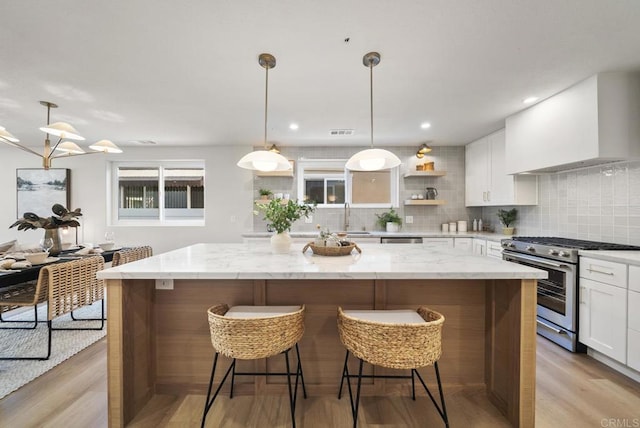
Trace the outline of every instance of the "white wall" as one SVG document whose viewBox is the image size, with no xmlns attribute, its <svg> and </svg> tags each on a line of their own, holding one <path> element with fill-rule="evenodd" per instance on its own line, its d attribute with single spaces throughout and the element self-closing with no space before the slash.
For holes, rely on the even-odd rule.
<svg viewBox="0 0 640 428">
<path fill-rule="evenodd" d="M 79 236 L 79 241 L 97 243 L 102 241 L 106 229 L 114 230 L 118 244 L 131 245 L 152 245 L 155 254 L 199 242 L 242 242 L 241 233 L 252 230 L 253 174 L 236 166 L 236 161 L 253 148 L 248 146 L 178 147 L 165 148 L 151 147 L 124 147 L 124 154 L 107 156 L 100 154 L 53 160 L 53 168 L 71 168 L 71 209 L 81 208 L 83 215 Z M 107 224 L 107 172 L 110 161 L 173 160 L 195 160 L 205 160 L 206 171 L 205 186 L 205 227 L 142 227 L 126 226 L 112 227 Z M 2 184 L 0 196 L 0 242 L 17 239 L 22 243 L 35 243 L 43 236 L 43 230 L 20 231 L 8 228 L 16 219 L 16 168 L 41 168 L 41 162 L 37 156 L 0 144 L 0 180 Z M 42 216 L 52 215 L 50 213 L 35 213 Z"/>
</svg>

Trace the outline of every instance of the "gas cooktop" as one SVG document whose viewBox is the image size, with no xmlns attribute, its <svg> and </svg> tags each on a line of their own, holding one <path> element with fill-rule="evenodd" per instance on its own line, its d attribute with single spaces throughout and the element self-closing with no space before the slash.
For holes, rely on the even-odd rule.
<svg viewBox="0 0 640 428">
<path fill-rule="evenodd" d="M 517 241 L 532 244 L 544 245 L 564 248 L 568 248 L 582 250 L 628 250 L 635 251 L 640 250 L 640 246 L 602 242 L 555 237 L 529 237 L 519 236 L 509 239 L 512 241 Z"/>
</svg>

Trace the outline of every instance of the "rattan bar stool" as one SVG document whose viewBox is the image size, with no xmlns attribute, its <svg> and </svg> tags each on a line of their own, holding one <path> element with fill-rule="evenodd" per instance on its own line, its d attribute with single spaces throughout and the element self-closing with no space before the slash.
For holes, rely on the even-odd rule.
<svg viewBox="0 0 640 428">
<path fill-rule="evenodd" d="M 301 382 L 304 398 L 307 398 L 298 344 L 304 332 L 304 306 L 235 306 L 230 308 L 225 304 L 217 304 L 207 310 L 212 344 L 215 352 L 201 426 L 205 426 L 206 416 L 230 373 L 231 379 L 230 398 L 233 398 L 233 384 L 236 376 L 286 376 L 287 380 L 292 424 L 295 428 L 295 410 L 299 379 Z M 236 372 L 236 359 L 249 360 L 266 358 L 284 353 L 286 365 L 286 372 Z M 233 360 L 213 395 L 211 395 L 218 358 L 220 354 L 233 359 Z M 297 366 L 293 373 L 290 367 L 289 352 L 295 347 Z M 292 378 L 295 374 L 295 387 L 292 387 Z"/>
<path fill-rule="evenodd" d="M 338 397 L 340 400 L 345 379 L 347 383 L 351 405 L 354 428 L 357 426 L 357 420 L 362 378 L 404 378 L 412 380 L 412 397 L 415 401 L 415 376 L 417 376 L 447 427 L 449 427 L 448 419 L 438 366 L 438 361 L 442 353 L 441 332 L 445 317 L 441 314 L 421 305 L 416 311 L 410 310 L 345 310 L 338 308 L 338 327 L 340 338 L 346 349 L 346 354 Z M 416 368 L 434 365 L 440 397 L 439 405 Z M 362 375 L 364 361 L 374 365 L 394 369 L 410 369 L 411 375 Z M 359 359 L 359 370 L 357 375 L 350 375 L 348 368 L 349 352 Z M 355 400 L 352 392 L 350 378 L 357 378 L 357 388 Z"/>
</svg>

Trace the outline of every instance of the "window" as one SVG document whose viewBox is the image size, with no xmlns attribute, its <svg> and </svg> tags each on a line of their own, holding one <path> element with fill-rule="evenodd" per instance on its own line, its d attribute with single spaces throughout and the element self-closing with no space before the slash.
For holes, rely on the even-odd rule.
<svg viewBox="0 0 640 428">
<path fill-rule="evenodd" d="M 174 162 L 136 163 L 114 163 L 112 170 L 112 223 L 121 225 L 132 224 L 138 225 L 143 224 L 154 225 L 163 224 L 178 225 L 182 223 L 189 225 L 204 224 L 204 163 L 172 161 Z"/>
<path fill-rule="evenodd" d="M 398 206 L 398 168 L 381 171 L 349 171 L 344 168 L 346 160 L 300 160 L 298 164 L 298 197 L 308 203 L 316 202 L 319 207 L 330 207 L 334 205 L 343 205 L 346 201 L 355 207 L 368 207 L 375 208 L 379 207 Z"/>
</svg>

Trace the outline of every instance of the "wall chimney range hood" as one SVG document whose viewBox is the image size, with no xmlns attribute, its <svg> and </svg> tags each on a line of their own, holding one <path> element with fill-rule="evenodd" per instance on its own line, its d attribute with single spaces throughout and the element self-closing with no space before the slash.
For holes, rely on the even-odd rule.
<svg viewBox="0 0 640 428">
<path fill-rule="evenodd" d="M 625 160 L 640 158 L 640 73 L 608 72 L 595 75 L 541 102 L 506 119 L 506 161 L 508 174 L 531 173 L 549 173 Z"/>
</svg>

